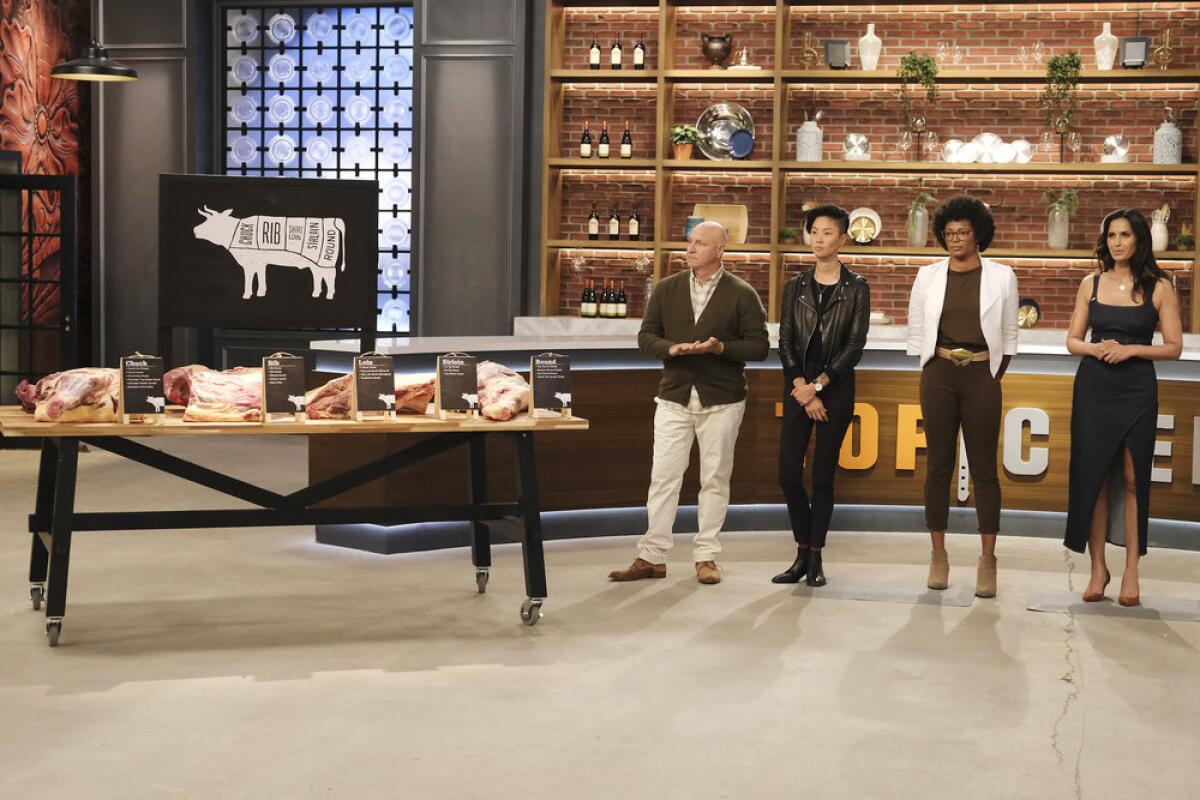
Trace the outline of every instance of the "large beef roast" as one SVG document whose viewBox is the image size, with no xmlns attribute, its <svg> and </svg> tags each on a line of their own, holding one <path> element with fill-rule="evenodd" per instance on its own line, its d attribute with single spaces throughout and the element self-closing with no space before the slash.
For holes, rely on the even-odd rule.
<svg viewBox="0 0 1200 800">
<path fill-rule="evenodd" d="M 117 422 L 120 384 L 118 370 L 106 368 L 81 368 L 51 374 L 40 380 L 35 386 L 23 380 L 15 391 L 24 410 L 34 414 L 37 421 L 54 422 Z"/>
<path fill-rule="evenodd" d="M 163 377 L 165 394 L 169 402 L 176 405 L 187 406 L 190 398 L 192 379 L 195 373 L 202 371 L 211 371 L 206 365 L 193 364 L 169 370 Z"/>
<path fill-rule="evenodd" d="M 185 422 L 259 422 L 262 417 L 262 368 L 237 367 L 226 371 L 198 370 L 191 373 L 187 407 L 183 418 Z"/>
<path fill-rule="evenodd" d="M 323 386 L 306 393 L 306 414 L 311 419 L 348 419 L 350 415 L 352 373 L 332 379 Z M 424 414 L 434 394 L 435 384 L 433 376 L 420 376 L 411 378 L 397 377 L 395 393 L 396 400 L 395 407 L 398 412 Z"/>
<path fill-rule="evenodd" d="M 529 384 L 519 374 L 504 366 L 490 361 L 482 361 L 477 366 L 477 376 L 479 403 L 482 416 L 488 419 L 503 421 L 509 420 L 530 407 L 531 391 Z"/>
</svg>

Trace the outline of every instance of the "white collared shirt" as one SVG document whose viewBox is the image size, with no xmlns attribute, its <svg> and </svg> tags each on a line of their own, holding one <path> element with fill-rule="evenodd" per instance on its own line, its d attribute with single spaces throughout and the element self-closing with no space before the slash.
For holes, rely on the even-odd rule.
<svg viewBox="0 0 1200 800">
<path fill-rule="evenodd" d="M 723 266 L 719 266 L 716 272 L 706 281 L 700 281 L 693 270 L 689 270 L 689 276 L 690 294 L 693 311 L 693 320 L 698 321 L 724 273 Z"/>
</svg>

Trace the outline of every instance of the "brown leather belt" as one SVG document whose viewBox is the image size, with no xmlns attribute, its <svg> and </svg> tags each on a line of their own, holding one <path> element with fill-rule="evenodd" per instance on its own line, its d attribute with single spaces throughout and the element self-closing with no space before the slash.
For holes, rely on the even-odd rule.
<svg viewBox="0 0 1200 800">
<path fill-rule="evenodd" d="M 989 360 L 989 351 L 973 352 L 964 348 L 959 348 L 951 349 L 943 347 L 936 347 L 936 355 L 949 360 L 957 366 L 965 366 L 973 362 L 984 361 Z"/>
</svg>

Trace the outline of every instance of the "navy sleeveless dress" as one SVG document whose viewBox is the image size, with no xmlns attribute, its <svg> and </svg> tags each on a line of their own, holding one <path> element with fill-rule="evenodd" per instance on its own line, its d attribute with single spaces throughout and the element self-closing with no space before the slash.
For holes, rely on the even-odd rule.
<svg viewBox="0 0 1200 800">
<path fill-rule="evenodd" d="M 1128 447 L 1134 469 L 1138 515 L 1138 553 L 1146 554 L 1149 498 L 1158 413 L 1158 390 L 1155 366 L 1150 360 L 1135 357 L 1114 365 L 1091 356 L 1082 357 L 1074 382 L 1071 427 L 1068 513 L 1064 545 L 1074 551 L 1083 553 L 1088 540 L 1094 507 L 1102 486 L 1108 483 L 1108 541 L 1125 546 L 1124 510 L 1123 451 Z M 1150 296 L 1137 306 L 1112 306 L 1097 301 L 1099 274 L 1095 275 L 1088 319 L 1093 344 L 1108 338 L 1124 344 L 1149 345 L 1160 319 Z"/>
</svg>

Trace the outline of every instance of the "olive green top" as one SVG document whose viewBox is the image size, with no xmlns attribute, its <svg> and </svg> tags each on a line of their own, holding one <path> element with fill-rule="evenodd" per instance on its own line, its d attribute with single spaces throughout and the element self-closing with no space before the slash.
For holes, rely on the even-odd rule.
<svg viewBox="0 0 1200 800">
<path fill-rule="evenodd" d="M 947 275 L 946 291 L 939 323 L 937 345 L 953 349 L 961 347 L 977 353 L 989 349 L 981 327 L 980 314 L 980 286 L 982 266 L 966 272 L 958 272 L 949 268 Z"/>
</svg>

